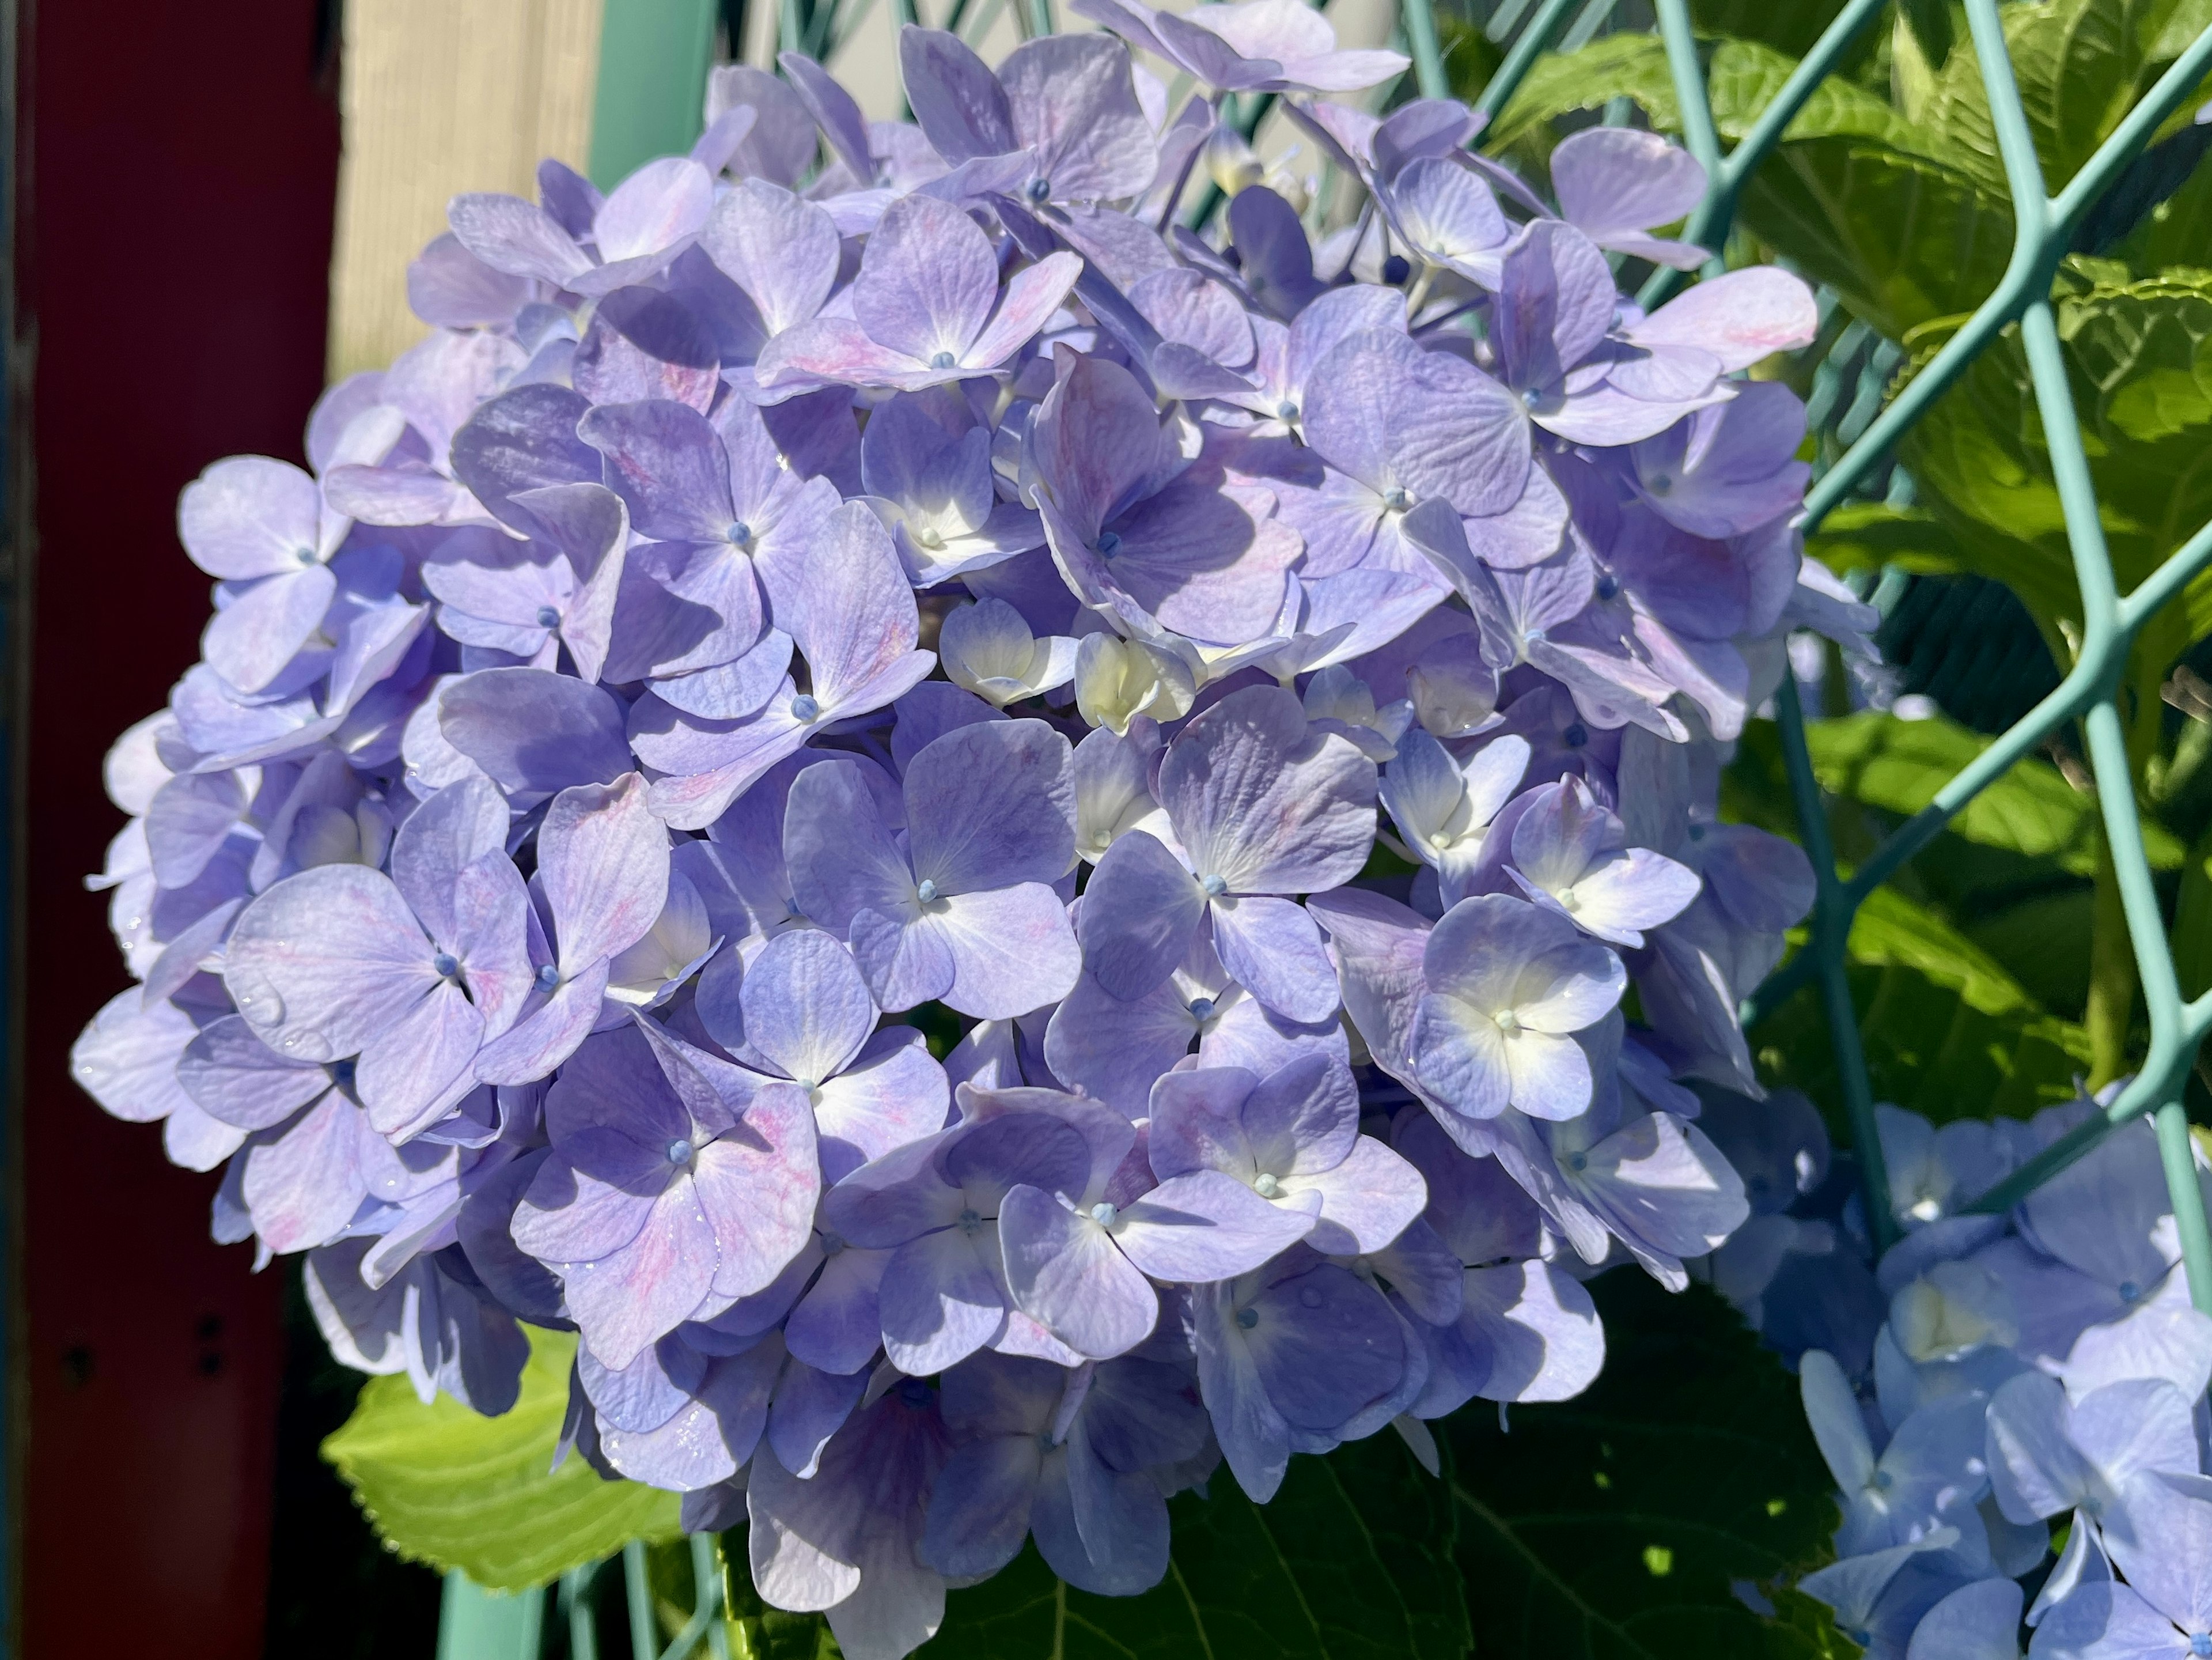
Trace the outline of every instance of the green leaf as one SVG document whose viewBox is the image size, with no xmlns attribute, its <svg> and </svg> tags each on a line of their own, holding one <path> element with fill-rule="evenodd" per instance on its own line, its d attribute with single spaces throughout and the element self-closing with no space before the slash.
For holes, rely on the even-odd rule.
<svg viewBox="0 0 2212 1660">
<path fill-rule="evenodd" d="M 681 1534 L 677 1496 L 633 1483 L 604 1481 L 581 1457 L 570 1456 L 556 1473 L 547 1474 L 567 1408 L 575 1340 L 573 1335 L 525 1328 L 532 1344 L 518 1403 L 503 1416 L 484 1417 L 442 1394 L 425 1407 L 404 1374 L 375 1377 L 366 1383 L 352 1417 L 323 1443 L 323 1455 L 346 1481 L 387 1545 L 402 1556 L 444 1570 L 458 1567 L 485 1588 L 515 1591 L 543 1584 L 566 1570 L 608 1555 L 633 1538 L 663 1541 Z"/>
<path fill-rule="evenodd" d="M 1450 1562 L 1458 1523 L 1446 1487 L 1420 1469 L 1395 1433 L 1387 1432 L 1324 1456 L 1296 1456 L 1278 1496 L 1266 1506 L 1253 1505 L 1225 1468 L 1215 1472 L 1205 1496 L 1190 1492 L 1172 1500 L 1173 1557 L 1165 1581 L 1141 1596 L 1105 1599 L 1066 1587 L 1029 1546 L 1010 1567 L 981 1584 L 949 1593 L 945 1627 L 919 1653 L 927 1660 L 1164 1660 L 1265 1655 L 1287 1660 L 1462 1660 L 1469 1645 L 1466 1596 Z"/>
<path fill-rule="evenodd" d="M 2069 381 L 2097 489 L 2101 523 L 2122 592 L 2134 587 L 2212 516 L 2212 275 L 2179 273 L 2126 283 L 2095 283 L 2058 301 L 2058 319 Z M 2057 486 L 2019 333 L 2014 328 L 1984 351 L 1905 437 L 1902 453 L 1931 510 L 1952 530 L 1968 567 L 2012 587 L 2051 634 L 2079 635 L 2081 609 Z M 2200 575 L 2144 634 L 2138 652 L 2149 672 L 2160 672 L 2191 640 L 2212 633 L 2212 577 Z M 1919 371 L 1948 329 L 1923 331 L 1911 368 Z"/>
<path fill-rule="evenodd" d="M 1850 958 L 1859 964 L 1909 969 L 1936 985 L 1953 991 L 1968 1008 L 1993 1016 L 2036 1016 L 2043 1012 L 2034 1000 L 2004 968 L 1958 930 L 1889 887 L 1881 887 L 1869 895 L 1856 915 L 1846 945 Z"/>
<path fill-rule="evenodd" d="M 2075 1097 L 2075 1079 L 2091 1064 L 2087 1038 L 2081 1027 L 2021 1006 L 1996 1015 L 1975 1008 L 1955 983 L 1946 983 L 1900 960 L 1883 967 L 1854 963 L 1847 970 L 1874 1098 L 1917 1112 L 1936 1122 L 1996 1114 L 2021 1117 Z M 1753 1028 L 1749 1037 L 1764 1079 L 1771 1085 L 1799 1087 L 1821 1106 L 1832 1129 L 1848 1137 L 1848 1122 L 1830 1037 L 1814 988 L 1803 988 Z"/>
<path fill-rule="evenodd" d="M 1701 1286 L 1672 1297 L 1636 1269 L 1617 1269 L 1591 1283 L 1607 1329 L 1607 1366 L 1593 1389 L 1574 1402 L 1510 1408 L 1510 1431 L 1480 1402 L 1443 1423 L 1460 1527 L 1455 1556 L 1470 1586 L 1476 1654 L 1562 1660 L 1765 1660 L 1840 1653 L 1801 1625 L 1763 1620 L 1737 1596 L 1738 1585 L 1777 1585 L 1826 1560 L 1836 1515 L 1830 1477 L 1809 1435 L 1795 1382 L 1724 1304 Z"/>
<path fill-rule="evenodd" d="M 2180 187 L 2154 209 L 2116 251 L 2135 271 L 2176 276 L 2182 269 L 2203 274 L 2212 264 L 2212 164 L 2201 161 Z"/>
<path fill-rule="evenodd" d="M 1859 570 L 1879 572 L 1893 566 L 1914 575 L 1957 575 L 1966 569 L 1952 534 L 1934 514 L 1923 508 L 1899 508 L 1880 502 L 1852 502 L 1836 508 L 1806 540 L 1806 550 L 1838 574 Z"/>
<path fill-rule="evenodd" d="M 1720 36 L 1759 43 L 1798 58 L 1808 52 L 1842 9 L 1842 0 L 1793 0 L 1784 5 L 1770 0 L 1692 0 L 1690 14 L 1700 36 Z M 1870 39 L 1874 32 L 1869 29 L 1862 39 Z"/>
<path fill-rule="evenodd" d="M 2003 27 L 2010 61 L 2047 187 L 2054 193 L 2066 184 L 2198 31 L 2201 0 L 2178 6 L 2175 0 L 2046 0 L 2004 8 Z M 1931 115 L 1943 143 L 1959 147 L 1961 165 L 1996 191 L 2003 189 L 2003 175 L 1975 47 L 1970 39 L 1962 40 L 1946 67 Z"/>
<path fill-rule="evenodd" d="M 1828 791 L 1908 818 L 1930 805 L 1939 790 L 1978 757 L 1992 741 L 1941 717 L 1910 721 L 1873 711 L 1814 723 L 1807 730 L 1816 775 Z M 2070 785 L 2055 766 L 2030 755 L 1972 800 L 1949 823 L 1950 832 L 1974 843 L 2038 859 L 2049 859 L 2070 873 L 2087 876 L 2094 871 L 2095 800 Z M 2154 868 L 2177 868 L 2184 850 L 2171 833 L 2148 819 L 2143 825 L 2146 845 Z"/>
<path fill-rule="evenodd" d="M 1512 98 L 1484 136 L 1484 148 L 1501 151 L 1538 139 L 1540 130 L 1557 115 L 1601 108 L 1616 95 L 1632 99 L 1660 131 L 1680 131 L 1680 116 L 1663 45 L 1656 35 L 1642 30 L 1601 36 L 1571 53 L 1547 53 L 1538 58 Z M 1537 145 L 1539 156 L 1549 153 L 1549 140 L 1544 137 Z M 1480 88 L 1470 87 L 1464 94 L 1471 98 Z"/>
</svg>

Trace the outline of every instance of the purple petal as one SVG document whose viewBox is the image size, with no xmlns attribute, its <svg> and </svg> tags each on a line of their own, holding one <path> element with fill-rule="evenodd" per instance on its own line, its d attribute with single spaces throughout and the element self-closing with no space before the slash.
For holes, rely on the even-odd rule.
<svg viewBox="0 0 2212 1660">
<path fill-rule="evenodd" d="M 884 1271 L 878 1294 L 884 1348 L 892 1363 L 911 1376 L 924 1376 L 946 1369 L 987 1343 L 1005 1320 L 1006 1307 L 998 1277 L 983 1250 L 996 1244 L 988 1232 L 972 1236 L 957 1225 L 924 1235 L 896 1250 Z"/>
<path fill-rule="evenodd" d="M 1313 919 L 1295 901 L 1249 895 L 1214 901 L 1209 907 L 1213 942 L 1224 970 L 1267 1008 L 1290 1021 L 1310 1025 L 1327 1020 L 1336 1010 L 1339 1000 L 1336 979 Z"/>
<path fill-rule="evenodd" d="M 940 899 L 926 921 L 944 939 L 954 977 L 940 995 L 955 1010 L 982 1018 L 1008 1018 L 1054 1004 L 1073 988 L 1082 970 L 1081 954 L 1063 902 L 1054 889 L 1035 882 L 989 891 L 951 895 Z"/>
<path fill-rule="evenodd" d="M 1018 884 L 1055 882 L 1074 866 L 1072 752 L 1066 739 L 1041 720 L 1021 720 L 966 725 L 942 735 L 922 750 L 905 773 L 904 791 L 913 868 L 917 878 L 932 879 L 939 892 L 963 893 Z"/>
<path fill-rule="evenodd" d="M 281 882 L 245 909 L 230 937 L 224 977 L 240 1011 L 263 1041 L 281 1054 L 302 1060 L 329 1061 L 356 1054 L 441 982 L 430 964 L 431 945 L 389 878 L 358 865 L 335 865 L 313 868 Z"/>
<path fill-rule="evenodd" d="M 987 238 L 963 210 L 933 198 L 909 195 L 889 208 L 869 239 L 861 271 L 853 289 L 854 315 L 875 343 L 926 364 L 940 351 L 961 362 L 988 317 L 998 295 L 998 270 Z"/>
<path fill-rule="evenodd" d="M 1093 1359 L 1104 1359 L 1132 1349 L 1150 1334 L 1158 1316 L 1158 1298 L 1143 1274 L 1117 1247 L 1113 1233 L 1091 1216 L 1074 1210 L 1057 1197 L 1033 1186 L 1018 1185 L 1007 1193 L 1000 1216 L 1008 1284 L 1018 1305 L 1076 1350 Z"/>
<path fill-rule="evenodd" d="M 902 82 L 916 121 L 940 156 L 955 164 L 981 156 L 996 156 L 1021 147 L 1014 134 L 1012 109 L 1006 91 L 977 56 L 954 33 L 909 25 L 901 29 L 898 45 Z"/>
<path fill-rule="evenodd" d="M 614 956 L 641 938 L 660 912 L 668 890 L 668 833 L 648 810 L 643 779 L 631 773 L 613 785 L 575 785 L 556 797 L 539 830 L 539 878 L 557 928 L 562 973 L 572 976 L 596 961 Z"/>
<path fill-rule="evenodd" d="M 764 179 L 747 178 L 721 197 L 715 205 L 700 242 L 712 261 L 742 289 L 757 307 L 768 333 L 773 337 L 813 318 L 827 298 L 838 274 L 839 241 L 836 226 L 823 209 Z"/>
<path fill-rule="evenodd" d="M 1375 765 L 1344 739 L 1308 729 L 1304 710 L 1294 693 L 1262 685 L 1233 692 L 1194 719 L 1170 747 L 1159 771 L 1158 793 L 1200 878 L 1218 874 L 1232 893 L 1284 894 L 1326 890 L 1348 881 L 1364 862 L 1374 833 Z"/>
<path fill-rule="evenodd" d="M 1314 1225 L 1311 1216 L 1268 1203 L 1243 1182 L 1217 1171 L 1202 1170 L 1172 1177 L 1121 1209 L 1113 1231 L 1125 1255 L 1147 1274 L 1160 1280 L 1200 1283 L 1225 1280 L 1251 1271 L 1305 1237 Z"/>
</svg>

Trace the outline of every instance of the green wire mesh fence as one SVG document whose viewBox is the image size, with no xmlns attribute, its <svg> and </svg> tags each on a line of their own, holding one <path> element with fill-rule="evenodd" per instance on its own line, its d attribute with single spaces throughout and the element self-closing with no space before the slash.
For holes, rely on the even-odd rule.
<svg viewBox="0 0 2212 1660">
<path fill-rule="evenodd" d="M 1897 1233 L 1863 1045 L 1847 976 L 1847 938 L 1860 907 L 1983 791 L 2063 729 L 2078 729 L 2094 783 L 2108 862 L 2149 1023 L 2148 1053 L 2100 1112 L 1969 1203 L 1969 1213 L 2002 1213 L 2136 1117 L 2152 1116 L 2193 1303 L 2212 1314 L 2212 1243 L 2181 1096 L 2201 1042 L 2212 1029 L 2212 992 L 2184 1000 L 2138 816 L 2127 733 L 2130 653 L 2148 623 L 2212 562 L 2212 524 L 2197 532 L 2127 594 L 2118 592 L 2050 296 L 2075 234 L 2212 70 L 2212 28 L 2197 38 L 2055 195 L 2044 177 L 2007 48 L 2000 0 L 1964 0 L 2015 222 L 2011 258 L 1996 288 L 1893 398 L 1881 401 L 1904 354 L 1857 322 L 1839 331 L 1816 371 L 1812 423 L 1832 453 L 1808 494 L 1801 527 L 1809 535 L 1839 506 L 1869 491 L 1897 500 L 1911 482 L 1891 469 L 1897 441 L 2007 329 L 2017 327 L 2063 514 L 2083 624 L 2070 669 L 2033 707 L 1847 873 L 1838 864 L 1808 742 L 1795 675 L 1785 673 L 1773 707 L 1801 840 L 1814 869 L 1818 894 L 1804 945 L 1744 1006 L 1747 1027 L 1808 984 L 1821 1000 L 1861 1172 L 1867 1222 L 1880 1249 Z M 1726 242 L 1744 188 L 1820 85 L 1892 0 L 1849 0 L 1734 148 L 1723 151 L 1687 0 L 1501 0 L 1487 9 L 1488 34 L 1504 55 L 1473 104 L 1486 116 L 1500 113 L 1546 51 L 1574 49 L 1602 31 L 1655 21 L 1667 53 L 1685 144 L 1707 171 L 1710 190 L 1681 234 L 1710 248 Z M 545 1594 L 497 1599 L 449 1576 L 441 1660 L 530 1660 L 542 1652 L 598 1660 L 597 1602 L 617 1579 L 611 1558 L 563 1575 L 549 1621 Z M 633 1660 L 729 1657 L 722 1562 L 712 1539 L 690 1539 L 691 1606 L 672 1635 L 664 1632 L 642 1544 L 627 1548 L 621 1574 Z M 779 44 L 825 58 L 873 9 L 863 0 L 780 0 Z M 1397 24 L 1421 97 L 1451 93 L 1433 0 L 1400 0 Z M 977 40 L 1009 9 L 1024 38 L 1054 29 L 1052 0 L 954 0 L 945 26 Z M 1232 100 L 1224 112 L 1249 139 L 1273 107 L 1272 95 Z M 1646 308 L 1666 299 L 1682 273 L 1659 269 L 1638 295 Z M 1185 222 L 1203 227 L 1221 203 L 1218 189 L 1205 185 Z M 917 21 L 915 0 L 893 0 L 882 27 Z M 1901 574 L 1875 594 L 1893 602 L 1903 590 Z"/>
</svg>

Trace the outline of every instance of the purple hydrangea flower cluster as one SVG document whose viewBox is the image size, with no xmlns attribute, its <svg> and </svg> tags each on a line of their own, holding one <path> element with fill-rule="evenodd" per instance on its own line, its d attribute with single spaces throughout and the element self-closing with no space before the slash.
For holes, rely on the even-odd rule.
<svg viewBox="0 0 2212 1660">
<path fill-rule="evenodd" d="M 1350 51 L 1298 0 L 1156 13 L 1129 0 L 1079 4 L 1110 31 L 1030 41 L 993 72 L 951 34 L 908 27 L 901 49 L 911 123 L 872 123 L 814 62 L 717 71 L 699 145 L 600 192 L 549 161 L 537 200 L 465 195 L 408 277 L 429 338 L 320 401 L 301 468 L 260 457 L 219 461 L 182 496 L 181 540 L 217 586 L 201 660 L 109 756 L 109 791 L 130 818 L 97 881 L 134 979 L 78 1041 L 76 1073 L 111 1112 L 162 1124 L 178 1164 L 222 1171 L 215 1235 L 306 1257 L 308 1294 L 337 1354 L 497 1414 L 515 1400 L 527 1324 L 579 1333 L 568 1446 L 604 1471 L 683 1493 L 694 1527 L 749 1513 L 752 1573 L 771 1603 L 823 1610 L 855 1660 L 907 1653 L 937 1627 L 946 1582 L 989 1575 L 1030 1539 L 1070 1584 L 1128 1594 L 1165 1572 L 1168 1498 L 1218 1466 L 1264 1501 L 1290 1460 L 1395 1425 L 1433 1460 L 1425 1422 L 1468 1402 L 1560 1399 L 1595 1375 L 1604 1340 L 1583 1278 L 1632 1259 L 1673 1286 L 1751 1213 L 1683 1079 L 1757 1090 L 1736 1013 L 1813 895 L 1794 847 L 1716 817 L 1717 766 L 1806 626 L 1852 639 L 1871 617 L 1799 552 L 1801 405 L 1741 371 L 1813 333 L 1804 285 L 1763 269 L 1708 279 L 1649 315 L 1618 292 L 1608 255 L 1694 265 L 1703 253 L 1654 236 L 1702 187 L 1696 163 L 1648 134 L 1583 133 L 1553 158 L 1559 211 L 1467 146 L 1476 117 L 1428 100 L 1380 120 L 1310 94 L 1375 85 L 1403 60 Z M 1370 198 L 1354 223 L 1316 241 L 1284 197 L 1247 188 L 1209 238 L 1170 215 L 1234 90 L 1276 91 Z M 1176 114 L 1127 42 L 1202 83 Z"/>
<path fill-rule="evenodd" d="M 2212 1479 L 2208 1479 L 2206 1389 L 2212 1378 L 2212 1319 L 2192 1307 L 2155 1136 L 2148 1120 L 2131 1122 L 2003 1216 L 1957 1214 L 1957 1207 L 2093 1116 L 2103 1103 L 2080 1099 L 2024 1122 L 1962 1120 L 1941 1126 L 1887 1105 L 1877 1108 L 1893 1213 L 1904 1236 L 1869 1269 L 1856 1196 L 1834 1215 L 1826 1140 L 1809 1105 L 1778 1096 L 1753 1112 L 1725 1105 L 1708 1116 L 1718 1141 L 1741 1156 L 1758 1214 L 1709 1260 L 1713 1282 L 1797 1363 L 1808 1419 L 1841 1493 L 1837 1561 L 1801 1584 L 1833 1609 L 1838 1627 L 1875 1660 L 2018 1660 L 2023 1622 L 2033 1660 L 2118 1660 L 2212 1654 Z M 2065 1529 L 2054 1565 L 2052 1523 Z"/>
</svg>

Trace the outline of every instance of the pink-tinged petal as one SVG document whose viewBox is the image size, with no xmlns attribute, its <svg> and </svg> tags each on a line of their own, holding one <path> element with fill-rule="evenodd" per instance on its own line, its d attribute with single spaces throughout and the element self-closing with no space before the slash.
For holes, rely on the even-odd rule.
<svg viewBox="0 0 2212 1660">
<path fill-rule="evenodd" d="M 481 1082 L 496 1085 L 520 1085 L 546 1077 L 580 1046 L 599 1017 L 607 982 L 608 962 L 600 958 L 576 976 L 562 981 L 549 1000 L 477 1055 L 475 1073 Z"/>
<path fill-rule="evenodd" d="M 1137 196 L 1151 185 L 1158 167 L 1158 142 L 1138 98 L 1127 52 L 1109 38 L 1081 33 L 1042 36 L 1015 48 L 999 70 L 1018 143 L 1034 148 L 1050 200 L 1060 202 L 1111 202 Z"/>
<path fill-rule="evenodd" d="M 214 463 L 180 495 L 178 511 L 178 533 L 190 557 L 204 571 L 221 579 L 239 580 L 294 571 L 320 558 L 320 494 L 313 479 L 292 464 L 259 456 L 238 456 Z"/>
<path fill-rule="evenodd" d="M 592 225 L 592 237 L 602 259 L 611 264 L 653 255 L 697 233 L 706 222 L 713 202 L 713 180 L 704 167 L 685 157 L 666 157 L 647 163 L 618 185 L 599 209 Z"/>
<path fill-rule="evenodd" d="M 972 1235 L 957 1225 L 931 1232 L 899 1248 L 890 1258 L 877 1293 L 885 1353 L 899 1371 L 922 1377 L 946 1369 L 988 1343 L 1003 1323 L 1006 1310 L 995 1265 L 985 1259 L 986 1247 L 996 1256 L 995 1241 L 988 1231 Z"/>
<path fill-rule="evenodd" d="M 751 177 L 741 182 L 718 200 L 701 236 L 701 246 L 710 259 L 751 298 L 769 335 L 775 336 L 815 317 L 836 282 L 839 257 L 839 236 L 828 211 L 766 179 Z"/>
<path fill-rule="evenodd" d="M 536 277 L 564 289 L 593 265 L 573 238 L 539 208 L 512 195 L 481 193 L 456 196 L 448 205 L 447 219 L 453 233 L 467 251 L 493 270 L 520 277 Z"/>
<path fill-rule="evenodd" d="M 558 932 L 562 972 L 570 976 L 635 944 L 651 927 L 666 900 L 669 865 L 667 831 L 647 807 L 645 780 L 631 773 L 615 784 L 574 786 L 556 797 L 539 833 L 539 877 Z"/>
<path fill-rule="evenodd" d="M 1743 369 L 1774 353 L 1795 350 L 1809 343 L 1818 331 L 1818 313 L 1812 293 L 1802 279 L 1774 266 L 1754 266 L 1698 283 L 1627 331 L 1632 342 L 1644 347 L 1688 346 L 1714 354 L 1726 371 Z"/>
<path fill-rule="evenodd" d="M 929 917 L 949 949 L 953 972 L 952 984 L 941 994 L 951 1007 L 981 1018 L 1008 1018 L 1054 1004 L 1073 989 L 1082 969 L 1081 954 L 1062 902 L 1054 890 L 1035 882 L 990 891 L 947 896 Z"/>
<path fill-rule="evenodd" d="M 356 1072 L 356 1088 L 373 1129 L 401 1144 L 450 1111 L 477 1084 L 471 1067 L 483 1038 L 484 1018 L 457 983 L 447 979 L 362 1050 Z"/>
<path fill-rule="evenodd" d="M 652 1343 L 684 1323 L 708 1296 L 718 1259 L 714 1233 L 688 1179 L 672 1182 L 653 1204 L 638 1234 L 629 1244 L 597 1260 L 561 1265 L 565 1300 L 592 1354 L 614 1371 L 628 1366 Z"/>
<path fill-rule="evenodd" d="M 830 382 L 855 386 L 916 389 L 967 373 L 956 364 L 944 370 L 931 370 L 923 361 L 876 343 L 859 322 L 846 318 L 817 317 L 777 337 L 763 350 L 756 368 L 761 386 L 772 390 Z"/>
<path fill-rule="evenodd" d="M 1312 1216 L 1268 1202 L 1240 1180 L 1218 1171 L 1204 1170 L 1173 1177 L 1121 1208 L 1112 1231 L 1130 1261 L 1154 1279 L 1188 1283 L 1212 1283 L 1250 1272 L 1307 1236 L 1315 1224 Z"/>
<path fill-rule="evenodd" d="M 292 663 L 320 624 L 336 591 L 336 579 L 327 567 L 319 564 L 286 571 L 255 584 L 211 617 L 202 636 L 203 656 L 230 684 L 244 694 L 261 691 Z"/>
<path fill-rule="evenodd" d="M 1073 1210 L 1051 1194 L 1025 1184 L 1011 1189 L 1003 1202 L 1000 1219 L 1008 1286 L 1020 1308 L 1079 1353 L 1098 1360 L 1127 1352 L 1151 1334 L 1158 1316 L 1158 1297 L 1140 1270 L 1118 1249 L 1113 1233 L 1091 1215 Z"/>
<path fill-rule="evenodd" d="M 854 314 L 871 339 L 927 365 L 938 354 L 949 353 L 953 362 L 963 362 L 991 313 L 999 289 L 998 267 L 987 236 L 960 208 L 926 196 L 908 196 L 887 209 L 870 238 L 852 296 Z"/>
<path fill-rule="evenodd" d="M 241 1192 L 258 1234 L 270 1250 L 285 1254 L 325 1243 L 347 1225 L 368 1193 L 368 1183 L 361 1167 L 362 1112 L 334 1091 L 276 1140 L 255 1147 L 248 1153 Z"/>
<path fill-rule="evenodd" d="M 1337 982 L 1313 919 L 1293 900 L 1261 896 L 1243 896 L 1218 900 L 1209 907 L 1214 946 L 1225 970 L 1267 1008 L 1286 1019 L 1310 1025 L 1328 1019 L 1335 1013 L 1339 1002 Z"/>
<path fill-rule="evenodd" d="M 698 1151 L 694 1183 L 721 1247 L 713 1288 L 719 1296 L 744 1297 L 769 1285 L 807 1243 L 821 1186 L 813 1115 L 805 1091 L 794 1085 L 769 1083 L 757 1090 L 737 1128 Z"/>
<path fill-rule="evenodd" d="M 1081 258 L 1072 253 L 1060 251 L 1016 273 L 1007 284 L 998 307 L 960 359 L 963 367 L 975 370 L 995 369 L 1036 335 L 1066 298 L 1083 269 Z"/>
<path fill-rule="evenodd" d="M 240 1011 L 264 1042 L 281 1054 L 302 1060 L 330 1061 L 356 1054 L 440 982 L 430 961 L 434 949 L 389 878 L 360 865 L 334 865 L 310 868 L 278 884 L 246 908 L 229 937 L 224 977 Z"/>
</svg>

